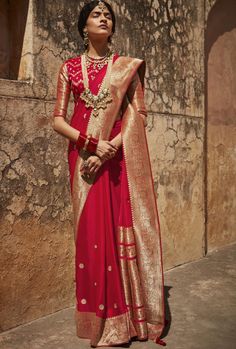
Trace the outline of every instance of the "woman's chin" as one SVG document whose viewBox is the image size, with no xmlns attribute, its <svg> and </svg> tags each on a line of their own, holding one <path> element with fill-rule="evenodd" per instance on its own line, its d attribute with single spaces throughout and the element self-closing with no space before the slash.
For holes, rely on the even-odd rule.
<svg viewBox="0 0 236 349">
<path fill-rule="evenodd" d="M 108 33 L 107 30 L 102 29 L 92 35 L 90 35 L 90 39 L 93 41 L 94 40 L 102 39 L 103 40 L 107 40 L 111 34 Z"/>
</svg>

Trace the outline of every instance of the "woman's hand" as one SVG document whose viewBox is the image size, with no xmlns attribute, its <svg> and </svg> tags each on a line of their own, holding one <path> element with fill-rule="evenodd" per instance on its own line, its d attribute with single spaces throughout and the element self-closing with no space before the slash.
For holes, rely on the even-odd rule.
<svg viewBox="0 0 236 349">
<path fill-rule="evenodd" d="M 102 159 L 100 160 L 107 160 L 115 156 L 118 149 L 118 147 L 114 145 L 110 142 L 106 140 L 107 141 L 101 140 L 99 140 L 96 151 L 96 155 Z"/>
<path fill-rule="evenodd" d="M 89 175 L 90 176 L 95 174 L 103 163 L 104 161 L 97 156 L 96 155 L 92 155 L 86 160 L 86 164 L 84 160 L 81 166 L 80 171 L 84 173 L 85 175 Z M 84 165 L 87 164 L 86 166 Z"/>
</svg>

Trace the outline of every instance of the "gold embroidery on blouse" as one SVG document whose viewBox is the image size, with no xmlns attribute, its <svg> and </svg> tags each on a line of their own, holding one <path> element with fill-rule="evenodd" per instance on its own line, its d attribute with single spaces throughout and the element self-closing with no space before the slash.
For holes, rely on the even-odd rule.
<svg viewBox="0 0 236 349">
<path fill-rule="evenodd" d="M 66 118 L 67 110 L 70 96 L 71 88 L 70 82 L 68 78 L 68 75 L 66 63 L 63 63 L 59 71 L 58 79 L 57 84 L 57 95 L 53 116 L 60 116 Z"/>
</svg>

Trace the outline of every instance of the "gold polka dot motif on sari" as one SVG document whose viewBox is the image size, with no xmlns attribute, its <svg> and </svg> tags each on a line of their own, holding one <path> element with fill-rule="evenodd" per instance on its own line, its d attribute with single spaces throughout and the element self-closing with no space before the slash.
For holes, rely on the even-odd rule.
<svg viewBox="0 0 236 349">
<path fill-rule="evenodd" d="M 103 304 L 100 304 L 99 307 L 100 310 L 104 310 L 104 308 L 105 308 Z"/>
</svg>

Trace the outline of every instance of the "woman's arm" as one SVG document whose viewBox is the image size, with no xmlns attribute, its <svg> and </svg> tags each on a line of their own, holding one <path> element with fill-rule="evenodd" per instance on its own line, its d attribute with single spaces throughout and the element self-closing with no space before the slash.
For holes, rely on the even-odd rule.
<svg viewBox="0 0 236 349">
<path fill-rule="evenodd" d="M 54 130 L 68 139 L 74 142 L 76 142 L 80 134 L 80 132 L 74 128 L 69 125 L 65 120 L 64 117 L 61 117 L 57 116 L 59 117 L 54 117 L 53 124 L 53 126 Z"/>
<path fill-rule="evenodd" d="M 55 131 L 64 136 L 70 140 L 76 142 L 79 136 L 80 132 L 74 128 L 69 125 L 65 120 L 67 114 L 67 110 L 71 91 L 71 87 L 70 82 L 68 76 L 66 63 L 64 62 L 61 66 L 59 72 L 57 84 L 57 96 L 53 114 L 53 127 Z"/>
<path fill-rule="evenodd" d="M 110 142 L 111 144 L 117 147 L 117 149 L 120 148 L 121 144 L 122 146 L 122 141 L 121 132 L 115 136 Z"/>
</svg>

